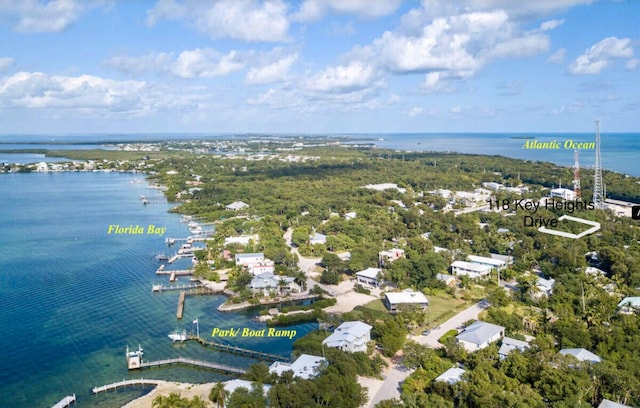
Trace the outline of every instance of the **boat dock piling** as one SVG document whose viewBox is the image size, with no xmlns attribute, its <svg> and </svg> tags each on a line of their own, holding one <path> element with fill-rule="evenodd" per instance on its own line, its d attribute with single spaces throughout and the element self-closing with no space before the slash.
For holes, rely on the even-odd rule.
<svg viewBox="0 0 640 408">
<path fill-rule="evenodd" d="M 182 319 L 183 315 L 185 298 L 186 294 L 186 290 L 185 292 L 184 290 L 180 292 L 177 310 L 177 314 L 176 315 L 177 319 Z"/>
<path fill-rule="evenodd" d="M 67 396 L 65 397 L 53 406 L 52 408 L 64 408 L 68 407 L 72 404 L 76 404 L 76 394 L 71 395 L 73 396 Z"/>
<path fill-rule="evenodd" d="M 118 388 L 138 385 L 142 386 L 149 385 L 157 385 L 161 382 L 159 380 L 147 379 L 139 378 L 141 379 L 136 379 L 126 380 L 93 388 L 92 390 L 93 394 L 97 394 L 101 392 L 105 392 L 113 390 L 117 390 Z"/>
</svg>

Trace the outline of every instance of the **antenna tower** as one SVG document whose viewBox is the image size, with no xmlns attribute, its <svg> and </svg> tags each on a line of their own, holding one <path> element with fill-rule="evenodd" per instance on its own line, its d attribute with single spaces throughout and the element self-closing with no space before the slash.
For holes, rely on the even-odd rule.
<svg viewBox="0 0 640 408">
<path fill-rule="evenodd" d="M 580 184 L 579 163 L 579 155 L 578 150 L 574 150 L 574 180 L 573 180 L 575 196 L 576 196 L 576 200 L 580 201 L 581 199 L 581 188 Z"/>
<path fill-rule="evenodd" d="M 596 127 L 596 146 L 595 169 L 594 177 L 593 200 L 594 204 L 596 208 L 605 209 L 604 200 L 605 200 L 604 193 L 604 185 L 602 176 L 601 157 L 600 144 L 601 146 L 599 127 L 600 119 L 595 119 Z"/>
</svg>

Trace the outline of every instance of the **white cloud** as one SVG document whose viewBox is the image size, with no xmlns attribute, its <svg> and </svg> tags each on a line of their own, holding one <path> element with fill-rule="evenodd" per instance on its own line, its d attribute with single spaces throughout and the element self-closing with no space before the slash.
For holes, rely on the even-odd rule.
<svg viewBox="0 0 640 408">
<path fill-rule="evenodd" d="M 1 57 L 0 60 L 0 72 L 4 72 L 11 68 L 15 63 L 14 59 L 9 57 Z"/>
<path fill-rule="evenodd" d="M 322 72 L 312 76 L 306 82 L 306 89 L 312 91 L 334 93 L 348 93 L 365 89 L 375 85 L 378 79 L 378 75 L 372 66 L 358 61 L 354 61 L 347 65 L 341 65 L 327 68 Z"/>
<path fill-rule="evenodd" d="M 86 10 L 102 3 L 101 1 L 95 0 L 91 1 L 65 0 L 53 0 L 49 1 L 33 0 L 23 0 L 19 1 L 11 0 L 0 0 L 0 16 L 3 16 L 14 25 L 14 30 L 18 32 L 29 33 L 58 32 L 63 30 L 78 20 L 79 18 Z"/>
<path fill-rule="evenodd" d="M 423 113 L 423 108 L 419 107 L 412 107 L 407 113 L 408 116 L 410 117 L 414 117 L 419 115 Z"/>
<path fill-rule="evenodd" d="M 159 0 L 154 7 L 147 12 L 147 23 L 152 26 L 162 20 L 178 20 L 185 19 L 193 23 L 198 30 L 207 34 L 214 39 L 223 38 L 229 38 L 247 41 L 256 41 L 275 42 L 288 40 L 289 21 L 287 17 L 288 6 L 281 0 L 258 1 L 254 0 L 220 0 L 213 2 L 194 0 L 187 0 L 183 3 L 178 3 L 174 0 Z"/>
<path fill-rule="evenodd" d="M 551 20 L 543 22 L 540 27 L 540 31 L 547 31 L 552 30 L 558 27 L 564 23 L 564 19 L 559 19 L 561 20 Z"/>
<path fill-rule="evenodd" d="M 568 67 L 568 72 L 574 75 L 593 74 L 597 74 L 607 67 L 612 60 L 622 58 L 631 58 L 634 52 L 630 38 L 625 38 L 619 39 L 615 37 L 607 37 L 586 50 L 585 53 L 577 57 Z"/>
<path fill-rule="evenodd" d="M 136 75 L 156 71 L 163 71 L 173 62 L 174 56 L 170 53 L 160 52 L 158 53 L 148 53 L 138 57 L 124 56 L 116 56 L 106 61 L 105 64 L 110 67 L 127 73 Z"/>
<path fill-rule="evenodd" d="M 564 60 L 564 58 L 566 54 L 566 49 L 562 48 L 560 48 L 548 57 L 547 60 L 548 63 L 559 64 L 561 64 Z"/>
<path fill-rule="evenodd" d="M 278 82 L 287 79 L 291 67 L 296 60 L 298 56 L 296 54 L 292 55 L 286 56 L 274 62 L 259 66 L 250 68 L 246 76 L 247 83 L 256 84 L 262 84 Z"/>
<path fill-rule="evenodd" d="M 238 52 L 232 51 L 224 55 L 220 55 L 215 51 L 211 49 L 196 49 L 192 50 L 184 51 L 178 56 L 170 71 L 175 75 L 184 78 L 209 77 L 220 76 L 225 75 L 243 68 L 244 64 L 238 61 Z"/>
<path fill-rule="evenodd" d="M 629 60 L 628 60 L 625 65 L 625 69 L 630 70 L 635 70 L 640 64 L 640 59 L 634 58 Z"/>
<path fill-rule="evenodd" d="M 321 20 L 327 13 L 350 14 L 362 18 L 373 18 L 385 16 L 391 14 L 396 11 L 402 0 L 305 0 L 301 5 L 297 13 L 292 16 L 292 19 L 303 22 L 315 22 Z"/>
</svg>

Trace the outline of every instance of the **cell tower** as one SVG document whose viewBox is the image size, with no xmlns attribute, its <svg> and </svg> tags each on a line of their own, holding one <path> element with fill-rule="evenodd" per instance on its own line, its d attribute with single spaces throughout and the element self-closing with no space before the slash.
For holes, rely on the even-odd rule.
<svg viewBox="0 0 640 408">
<path fill-rule="evenodd" d="M 576 200 L 580 201 L 581 199 L 581 190 L 579 170 L 579 155 L 578 150 L 574 150 L 574 179 L 573 181 Z"/>
<path fill-rule="evenodd" d="M 605 208 L 604 184 L 602 176 L 601 157 L 600 144 L 601 146 L 599 127 L 600 119 L 595 119 L 596 127 L 596 149 L 595 166 L 594 181 L 593 196 L 593 200 L 595 207 L 601 209 Z"/>
</svg>

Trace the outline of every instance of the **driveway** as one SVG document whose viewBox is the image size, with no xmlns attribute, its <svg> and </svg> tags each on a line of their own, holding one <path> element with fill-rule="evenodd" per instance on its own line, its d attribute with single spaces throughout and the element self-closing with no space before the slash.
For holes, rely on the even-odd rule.
<svg viewBox="0 0 640 408">
<path fill-rule="evenodd" d="M 437 340 L 449 330 L 454 329 L 471 319 L 477 319 L 479 313 L 488 307 L 488 301 L 482 300 L 459 313 L 436 328 L 432 330 L 428 336 L 411 336 L 410 338 L 420 344 L 427 345 L 434 348 L 444 347 Z M 402 382 L 415 370 L 406 368 L 400 363 L 395 363 L 392 367 L 385 372 L 386 378 L 372 399 L 369 408 L 372 408 L 379 402 L 386 399 L 400 399 L 400 389 Z"/>
</svg>

